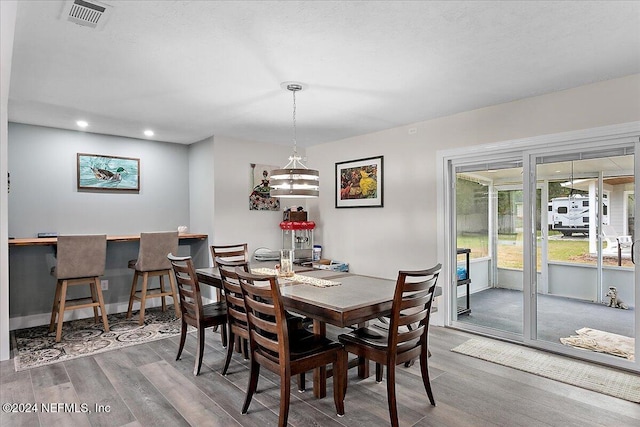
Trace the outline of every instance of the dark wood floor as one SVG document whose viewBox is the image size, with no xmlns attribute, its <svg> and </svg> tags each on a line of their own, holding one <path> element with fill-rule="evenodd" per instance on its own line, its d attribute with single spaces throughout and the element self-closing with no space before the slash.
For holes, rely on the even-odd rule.
<svg viewBox="0 0 640 427">
<path fill-rule="evenodd" d="M 279 380 L 269 372 L 264 372 L 248 414 L 240 415 L 248 374 L 246 362 L 236 355 L 227 377 L 220 376 L 224 355 L 217 333 L 209 333 L 203 368 L 199 377 L 192 376 L 195 339 L 190 336 L 180 361 L 175 361 L 177 338 L 172 338 L 15 373 L 12 360 L 0 363 L 0 402 L 41 402 L 76 403 L 78 412 L 62 412 L 29 414 L 0 413 L 0 425 L 5 426 L 229 426 L 234 425 L 263 427 L 278 424 Z M 420 378 L 417 364 L 409 369 L 400 366 L 397 378 L 400 425 L 408 426 L 640 426 L 640 405 L 607 396 L 455 353 L 449 350 L 473 336 L 455 330 L 433 327 L 430 334 L 431 351 L 430 368 L 437 407 L 430 406 Z M 343 419 L 336 416 L 332 397 L 316 400 L 310 390 L 304 393 L 292 392 L 289 424 L 295 426 L 384 426 L 389 424 L 385 383 L 377 384 L 373 377 L 363 380 L 351 369 Z M 95 403 L 109 408 L 109 412 L 95 412 Z M 92 413 L 82 413 L 84 403 Z M 333 396 L 330 381 L 327 396 Z"/>
</svg>

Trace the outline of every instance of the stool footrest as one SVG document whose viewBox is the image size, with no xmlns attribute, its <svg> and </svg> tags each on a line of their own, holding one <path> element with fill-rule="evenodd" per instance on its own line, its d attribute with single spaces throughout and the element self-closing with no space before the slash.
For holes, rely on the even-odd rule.
<svg viewBox="0 0 640 427">
<path fill-rule="evenodd" d="M 65 302 L 65 308 L 64 306 L 65 311 L 85 308 L 96 307 L 100 307 L 100 302 L 94 302 L 91 297 L 84 297 L 86 298 L 67 299 Z"/>
<path fill-rule="evenodd" d="M 173 297 L 173 295 L 171 291 L 169 291 L 161 292 L 160 289 L 149 289 L 148 288 L 147 293 L 145 298 L 169 297 Z M 136 291 L 134 295 L 133 294 L 133 298 L 137 300 L 141 300 L 142 291 Z"/>
</svg>

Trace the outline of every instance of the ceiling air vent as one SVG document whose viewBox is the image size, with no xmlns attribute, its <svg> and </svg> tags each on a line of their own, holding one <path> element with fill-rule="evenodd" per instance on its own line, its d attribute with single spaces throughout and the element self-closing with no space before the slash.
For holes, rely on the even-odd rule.
<svg viewBox="0 0 640 427">
<path fill-rule="evenodd" d="M 101 29 L 104 25 L 107 19 L 111 6 L 96 1 L 76 0 L 70 0 L 65 3 L 62 13 L 61 18 L 79 25 L 97 29 Z"/>
</svg>

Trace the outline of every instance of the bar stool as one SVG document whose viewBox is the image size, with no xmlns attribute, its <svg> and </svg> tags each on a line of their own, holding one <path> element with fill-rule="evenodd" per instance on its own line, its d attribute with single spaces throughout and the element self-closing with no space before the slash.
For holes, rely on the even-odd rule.
<svg viewBox="0 0 640 427">
<path fill-rule="evenodd" d="M 49 332 L 53 331 L 57 320 L 56 342 L 60 343 L 65 311 L 93 307 L 95 322 L 99 323 L 98 314 L 99 307 L 105 332 L 109 332 L 109 328 L 99 278 L 104 274 L 106 258 L 106 235 L 86 235 L 66 236 L 62 235 L 57 238 L 57 264 L 50 273 L 57 279 L 55 295 L 52 310 Z M 89 285 L 91 296 L 82 298 L 67 299 L 67 292 L 68 286 Z"/>
<path fill-rule="evenodd" d="M 166 297 L 170 296 L 173 300 L 176 316 L 180 318 L 180 308 L 176 290 L 175 280 L 173 276 L 171 263 L 167 258 L 167 254 L 178 252 L 178 231 L 172 232 L 163 232 L 141 233 L 138 258 L 127 263 L 129 268 L 135 269 L 126 318 L 131 318 L 134 300 L 140 301 L 139 325 L 143 324 L 144 320 L 146 301 L 150 298 L 162 298 L 162 310 L 166 312 Z M 158 288 L 149 288 L 149 277 L 159 277 L 160 284 Z M 169 277 L 170 289 L 165 289 L 164 275 Z M 138 281 L 142 277 L 142 289 L 137 291 Z"/>
</svg>

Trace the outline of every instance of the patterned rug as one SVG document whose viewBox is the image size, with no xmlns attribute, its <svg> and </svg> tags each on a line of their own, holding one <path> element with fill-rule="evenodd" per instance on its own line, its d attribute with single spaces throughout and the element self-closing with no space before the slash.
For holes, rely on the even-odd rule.
<svg viewBox="0 0 640 427">
<path fill-rule="evenodd" d="M 558 356 L 521 346 L 502 342 L 479 339 L 471 339 L 466 342 L 452 349 L 451 351 L 467 355 L 551 379 L 633 402 L 640 403 L 640 376 L 608 368 L 581 362 L 566 357 Z"/>
<path fill-rule="evenodd" d="M 102 323 L 95 323 L 93 318 L 75 320 L 64 323 L 62 337 L 59 343 L 55 343 L 55 331 L 50 333 L 47 325 L 13 331 L 16 344 L 16 352 L 14 358 L 16 371 L 60 362 L 121 348 L 174 336 L 179 335 L 181 326 L 180 319 L 176 318 L 173 306 L 168 306 L 166 312 L 162 312 L 160 307 L 146 309 L 144 325 L 140 326 L 137 319 L 138 311 L 134 311 L 131 319 L 125 319 L 126 313 L 107 315 L 111 332 L 105 333 Z"/>
<path fill-rule="evenodd" d="M 611 333 L 585 327 L 576 331 L 577 335 L 573 335 L 567 338 L 559 338 L 564 345 L 568 345 L 577 348 L 599 352 L 613 355 L 631 360 L 635 360 L 635 339 L 633 338 Z"/>
</svg>

